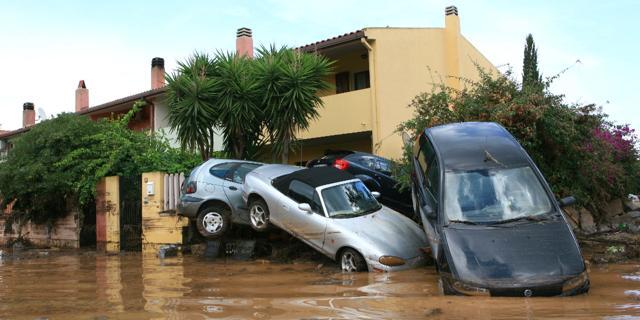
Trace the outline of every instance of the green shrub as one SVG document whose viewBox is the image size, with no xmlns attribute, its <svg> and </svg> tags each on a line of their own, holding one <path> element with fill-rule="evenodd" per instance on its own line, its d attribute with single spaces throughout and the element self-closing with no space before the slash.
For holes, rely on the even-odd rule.
<svg viewBox="0 0 640 320">
<path fill-rule="evenodd" d="M 406 131 L 415 136 L 428 127 L 454 122 L 481 121 L 497 122 L 511 132 L 530 155 L 543 173 L 558 197 L 575 195 L 581 205 L 600 217 L 605 204 L 611 200 L 639 190 L 640 166 L 637 138 L 633 130 L 627 125 L 617 125 L 609 121 L 606 115 L 593 105 L 582 106 L 564 103 L 563 96 L 550 93 L 548 89 L 550 80 L 545 83 L 545 91 L 522 90 L 509 71 L 505 76 L 493 77 L 480 69 L 481 78 L 477 83 L 469 83 L 467 89 L 460 91 L 441 86 L 435 86 L 431 92 L 418 94 L 408 106 L 414 110 L 413 118 L 399 125 L 398 132 Z M 409 181 L 407 175 L 410 152 L 405 152 L 404 163 L 401 167 L 400 183 L 406 187 Z"/>
<path fill-rule="evenodd" d="M 22 223 L 29 221 L 39 224 L 53 225 L 56 220 L 66 215 L 71 207 L 81 207 L 90 203 L 94 196 L 96 184 L 102 177 L 114 175 L 135 175 L 151 171 L 186 172 L 199 163 L 197 156 L 172 148 L 166 140 L 147 133 L 128 130 L 127 125 L 134 113 L 138 111 L 143 102 L 137 102 L 132 110 L 120 119 L 93 121 L 86 117 L 73 114 L 63 114 L 53 119 L 44 121 L 22 134 L 13 141 L 14 145 L 5 162 L 0 163 L 0 208 L 4 209 L 11 201 L 16 200 L 8 222 L 16 221 Z"/>
</svg>

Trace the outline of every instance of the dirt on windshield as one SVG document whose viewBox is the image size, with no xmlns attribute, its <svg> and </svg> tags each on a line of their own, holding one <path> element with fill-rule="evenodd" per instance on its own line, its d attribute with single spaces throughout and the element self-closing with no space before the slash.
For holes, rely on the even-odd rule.
<svg viewBox="0 0 640 320">
<path fill-rule="evenodd" d="M 428 266 L 413 270 L 394 273 L 374 273 L 344 274 L 331 262 L 316 262 L 278 263 L 265 260 L 239 261 L 228 259 L 211 260 L 195 255 L 189 255 L 160 259 L 154 256 L 135 253 L 108 256 L 89 252 L 61 252 L 35 251 L 30 258 L 11 257 L 6 254 L 0 261 L 0 319 L 205 319 L 212 318 L 235 319 L 506 319 L 558 318 L 589 319 L 631 319 L 640 316 L 640 261 L 590 266 L 591 290 L 588 294 L 574 297 L 536 298 L 498 298 L 443 296 L 439 284 L 439 278 L 433 267 Z"/>
</svg>

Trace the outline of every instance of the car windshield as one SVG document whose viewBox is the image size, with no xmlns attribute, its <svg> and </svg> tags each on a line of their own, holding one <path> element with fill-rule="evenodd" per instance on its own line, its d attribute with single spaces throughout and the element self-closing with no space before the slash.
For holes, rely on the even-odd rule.
<svg viewBox="0 0 640 320">
<path fill-rule="evenodd" d="M 552 210 L 552 206 L 548 196 L 539 180 L 529 166 L 524 167 L 492 169 L 457 172 L 446 172 L 444 185 L 445 193 L 445 210 L 447 217 L 450 221 L 468 222 L 497 222 L 545 214 Z"/>
<path fill-rule="evenodd" d="M 354 181 L 327 188 L 322 191 L 322 197 L 328 213 L 329 217 L 338 218 L 360 216 L 380 210 L 381 206 L 367 188 L 361 181 Z"/>
</svg>

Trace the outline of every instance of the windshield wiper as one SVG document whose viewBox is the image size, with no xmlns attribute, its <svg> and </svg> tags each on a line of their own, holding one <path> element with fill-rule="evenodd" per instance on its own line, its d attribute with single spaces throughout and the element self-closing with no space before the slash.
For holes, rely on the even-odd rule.
<svg viewBox="0 0 640 320">
<path fill-rule="evenodd" d="M 479 224 L 472 221 L 464 220 L 449 220 L 449 223 L 457 223 L 471 225 L 477 225 Z"/>
<path fill-rule="evenodd" d="M 532 216 L 525 216 L 509 219 L 498 221 L 491 223 L 493 225 L 507 224 L 508 223 L 520 221 L 527 221 L 538 222 L 546 220 L 550 219 L 549 218 L 549 217 L 545 215 L 536 215 Z"/>
</svg>

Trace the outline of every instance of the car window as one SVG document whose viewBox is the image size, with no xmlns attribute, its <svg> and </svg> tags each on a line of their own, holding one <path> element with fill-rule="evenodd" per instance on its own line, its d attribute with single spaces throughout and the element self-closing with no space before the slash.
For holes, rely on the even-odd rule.
<svg viewBox="0 0 640 320">
<path fill-rule="evenodd" d="M 236 183 L 241 184 L 243 184 L 246 176 L 247 174 L 255 169 L 260 166 L 260 164 L 246 163 L 242 163 L 235 169 L 231 175 L 231 180 Z"/>
<path fill-rule="evenodd" d="M 376 159 L 372 157 L 364 156 L 361 157 L 357 159 L 357 163 L 369 169 L 374 170 L 375 170 L 376 166 Z"/>
<path fill-rule="evenodd" d="M 308 203 L 311 207 L 313 211 L 317 213 L 322 214 L 319 196 L 318 197 L 317 193 L 314 188 L 305 183 L 296 180 L 292 180 L 289 186 L 289 197 L 298 203 Z"/>
<path fill-rule="evenodd" d="M 390 161 L 386 159 L 382 158 L 377 158 L 376 161 L 376 165 L 375 170 L 386 175 L 391 175 L 393 169 L 393 163 Z"/>
<path fill-rule="evenodd" d="M 439 193 L 440 173 L 439 164 L 435 152 L 431 143 L 421 137 L 421 145 L 418 157 L 418 163 L 420 167 L 422 176 L 423 187 L 427 192 L 431 202 L 434 206 L 433 210 L 437 210 L 438 205 Z"/>
<path fill-rule="evenodd" d="M 210 168 L 210 172 L 212 175 L 221 179 L 225 179 L 228 175 L 231 169 L 233 169 L 237 164 L 238 163 L 229 162 L 228 163 L 224 163 L 216 165 Z"/>
</svg>

